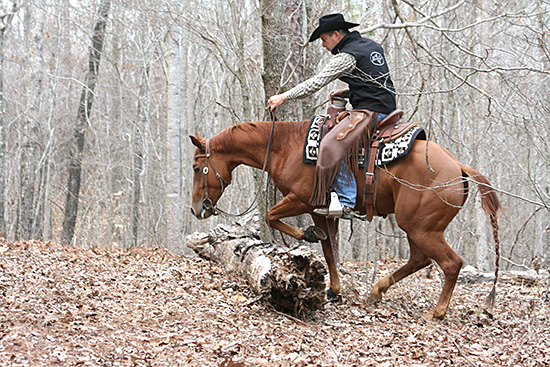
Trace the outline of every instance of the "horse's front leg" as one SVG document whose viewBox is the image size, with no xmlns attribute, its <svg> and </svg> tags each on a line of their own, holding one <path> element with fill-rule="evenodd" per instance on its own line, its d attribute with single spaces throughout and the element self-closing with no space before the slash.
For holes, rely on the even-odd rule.
<svg viewBox="0 0 550 367">
<path fill-rule="evenodd" d="M 334 251 L 338 251 L 338 247 L 332 247 L 339 245 L 336 243 L 333 244 L 329 234 L 328 221 L 331 220 L 335 221 L 334 231 L 338 232 L 338 223 L 337 219 L 329 219 L 315 215 L 312 215 L 315 225 L 327 233 L 327 238 L 321 241 L 323 252 L 329 272 L 330 280 L 330 285 L 327 294 L 327 299 L 336 299 L 339 297 L 341 290 L 340 278 L 338 272 L 337 255 Z"/>
<path fill-rule="evenodd" d="M 304 229 L 293 227 L 280 221 L 281 218 L 290 217 L 306 213 L 311 213 L 313 207 L 297 199 L 295 195 L 291 193 L 269 210 L 266 216 L 266 220 L 269 226 L 293 237 L 299 240 L 307 240 L 311 242 L 317 242 L 321 239 L 324 256 L 327 262 L 330 278 L 330 286 L 327 294 L 328 298 L 333 299 L 337 298 L 341 290 L 341 286 L 334 254 L 328 229 L 327 218 L 314 215 L 312 215 L 316 226 L 308 228 L 305 232 Z M 337 231 L 337 224 L 334 231 Z"/>
<path fill-rule="evenodd" d="M 293 193 L 289 193 L 279 202 L 267 212 L 266 219 L 267 224 L 272 228 L 280 231 L 299 240 L 303 240 L 305 231 L 301 228 L 294 227 L 280 221 L 280 219 L 284 218 L 297 216 L 311 211 L 313 207 L 299 200 Z"/>
</svg>

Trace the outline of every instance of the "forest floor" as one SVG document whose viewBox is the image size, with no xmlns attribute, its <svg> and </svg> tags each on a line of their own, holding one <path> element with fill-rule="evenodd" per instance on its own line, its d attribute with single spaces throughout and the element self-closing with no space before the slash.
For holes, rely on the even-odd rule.
<svg viewBox="0 0 550 367">
<path fill-rule="evenodd" d="M 433 269 L 429 278 L 425 270 L 392 287 L 379 304 L 368 304 L 367 270 L 374 264 L 344 262 L 342 266 L 344 292 L 341 302 L 324 304 L 323 308 L 300 319 L 279 312 L 266 303 L 258 302 L 246 285 L 228 275 L 217 265 L 195 257 L 175 255 L 161 248 L 139 248 L 131 250 L 84 249 L 50 243 L 0 241 L 0 366 L 82 365 L 87 366 L 218 366 L 233 367 L 256 366 L 550 366 L 550 321 L 548 277 L 526 279 L 510 274 L 503 275 L 498 287 L 496 305 L 492 313 L 483 310 L 484 301 L 492 283 L 477 281 L 475 276 L 463 276 L 456 288 L 447 317 L 442 321 L 427 322 L 420 314 L 430 310 L 439 295 L 441 279 L 437 270 Z M 400 261 L 388 260 L 377 264 L 378 277 L 399 265 Z"/>
</svg>

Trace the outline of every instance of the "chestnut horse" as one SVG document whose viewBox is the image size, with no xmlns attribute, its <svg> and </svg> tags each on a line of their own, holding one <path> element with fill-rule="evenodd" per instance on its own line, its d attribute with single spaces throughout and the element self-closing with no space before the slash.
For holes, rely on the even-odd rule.
<svg viewBox="0 0 550 367">
<path fill-rule="evenodd" d="M 378 168 L 375 212 L 379 215 L 394 213 L 397 224 L 406 232 L 410 248 L 410 258 L 406 264 L 394 272 L 383 277 L 370 292 L 370 299 L 375 301 L 381 299 L 384 292 L 395 283 L 430 264 L 433 259 L 440 267 L 445 277 L 441 295 L 435 308 L 426 314 L 426 318 L 443 318 L 448 309 L 450 301 L 463 261 L 448 244 L 444 237 L 444 231 L 464 204 L 468 194 L 468 180 L 476 182 L 481 193 L 482 207 L 489 217 L 493 228 L 497 258 L 496 274 L 498 274 L 498 236 L 497 213 L 501 207 L 500 203 L 488 180 L 474 169 L 464 166 L 445 149 L 436 143 L 417 140 L 408 155 L 384 167 Z M 313 214 L 313 208 L 308 202 L 312 194 L 315 166 L 303 163 L 303 146 L 309 122 L 277 122 L 273 127 L 271 122 L 254 122 L 237 124 L 206 140 L 197 135 L 190 137 L 196 147 L 193 162 L 194 175 L 191 211 L 198 219 L 206 219 L 217 212 L 216 204 L 227 185 L 231 183 L 233 169 L 242 164 L 261 169 L 265 166 L 268 145 L 272 142 L 267 170 L 277 188 L 285 197 L 267 212 L 266 221 L 271 227 L 300 240 L 319 241 L 310 229 L 296 228 L 282 222 L 283 218 L 309 213 L 317 227 L 327 233 L 328 219 Z M 329 294 L 338 295 L 342 289 L 329 237 L 321 241 L 330 276 Z M 356 210 L 363 214 L 366 210 L 363 198 L 364 169 L 356 169 L 354 173 L 358 184 L 358 194 Z M 494 286 L 489 300 L 494 301 Z M 431 168 L 427 164 L 426 152 Z"/>
</svg>

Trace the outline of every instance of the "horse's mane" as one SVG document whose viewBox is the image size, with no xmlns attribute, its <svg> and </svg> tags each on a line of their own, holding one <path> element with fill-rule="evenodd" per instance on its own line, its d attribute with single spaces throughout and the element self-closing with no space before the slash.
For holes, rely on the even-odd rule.
<svg viewBox="0 0 550 367">
<path fill-rule="evenodd" d="M 223 151 L 227 151 L 234 147 L 237 141 L 242 141 L 255 142 L 259 141 L 268 142 L 271 133 L 272 121 L 259 121 L 257 122 L 246 122 L 233 125 L 223 130 L 218 134 L 212 138 L 217 150 Z M 286 142 L 290 139 L 295 138 L 300 135 L 304 124 L 309 121 L 276 121 L 274 131 L 276 140 L 282 142 Z"/>
</svg>

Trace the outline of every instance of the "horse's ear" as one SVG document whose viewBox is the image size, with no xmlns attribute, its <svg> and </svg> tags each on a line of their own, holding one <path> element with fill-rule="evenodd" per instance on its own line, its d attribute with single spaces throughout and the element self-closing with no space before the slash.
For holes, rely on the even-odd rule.
<svg viewBox="0 0 550 367">
<path fill-rule="evenodd" d="M 203 150 L 205 150 L 205 140 L 197 133 L 196 132 L 196 136 L 191 135 L 189 136 L 193 144 L 194 145 L 200 149 Z"/>
</svg>

